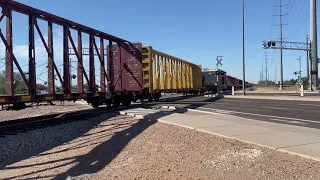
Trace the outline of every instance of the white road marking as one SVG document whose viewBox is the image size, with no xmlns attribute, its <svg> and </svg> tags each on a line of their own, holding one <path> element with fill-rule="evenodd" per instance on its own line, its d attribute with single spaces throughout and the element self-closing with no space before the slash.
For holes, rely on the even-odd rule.
<svg viewBox="0 0 320 180">
<path fill-rule="evenodd" d="M 253 101 L 240 100 L 231 100 L 227 99 L 229 100 L 224 99 L 225 101 L 229 101 L 240 102 L 251 102 Z"/>
<path fill-rule="evenodd" d="M 277 121 L 290 123 L 301 124 L 308 124 L 303 122 L 297 121 L 293 121 L 283 120 L 271 118 L 268 120 Z"/>
<path fill-rule="evenodd" d="M 262 108 L 271 109 L 282 110 L 286 110 L 288 108 L 275 107 L 260 107 Z"/>
<path fill-rule="evenodd" d="M 320 106 L 320 105 L 314 104 L 299 104 L 297 105 L 306 106 Z"/>
<path fill-rule="evenodd" d="M 284 117 L 277 116 L 267 115 L 258 114 L 250 113 L 243 112 L 233 111 L 228 111 L 232 113 L 243 114 L 257 116 L 265 117 L 274 118 L 282 119 L 293 120 L 305 122 L 315 123 L 320 124 L 320 121 L 316 121 L 303 119 L 294 118 Z M 214 111 L 221 111 L 220 109 L 206 108 L 200 107 L 197 109 L 204 109 Z M 221 110 L 226 112 L 228 110 Z"/>
</svg>

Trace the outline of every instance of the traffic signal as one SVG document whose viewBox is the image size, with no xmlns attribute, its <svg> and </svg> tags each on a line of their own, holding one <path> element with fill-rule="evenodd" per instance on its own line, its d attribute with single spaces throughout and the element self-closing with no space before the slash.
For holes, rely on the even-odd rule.
<svg viewBox="0 0 320 180">
<path fill-rule="evenodd" d="M 272 45 L 273 47 L 276 46 L 276 42 L 272 41 L 268 41 L 267 43 L 267 47 L 270 48 Z"/>
<path fill-rule="evenodd" d="M 311 70 L 310 74 L 312 75 L 317 74 L 317 71 L 313 70 Z"/>
<path fill-rule="evenodd" d="M 271 42 L 269 40 L 268 45 L 269 48 L 271 46 Z"/>
</svg>

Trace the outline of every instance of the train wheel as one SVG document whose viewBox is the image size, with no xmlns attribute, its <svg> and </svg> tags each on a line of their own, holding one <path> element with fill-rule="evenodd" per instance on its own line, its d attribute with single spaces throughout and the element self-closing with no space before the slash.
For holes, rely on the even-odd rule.
<svg viewBox="0 0 320 180">
<path fill-rule="evenodd" d="M 123 98 L 122 104 L 125 106 L 130 106 L 131 102 L 131 100 L 129 96 L 128 95 L 124 95 Z"/>
<path fill-rule="evenodd" d="M 99 107 L 99 103 L 95 102 L 93 102 L 92 105 L 93 108 L 98 108 Z"/>
<path fill-rule="evenodd" d="M 106 104 L 108 108 L 111 108 L 112 106 L 112 99 L 111 101 L 110 99 L 106 101 Z"/>
<path fill-rule="evenodd" d="M 120 106 L 120 100 L 121 100 L 119 96 L 115 96 L 113 102 L 113 107 L 114 107 L 116 108 Z"/>
</svg>

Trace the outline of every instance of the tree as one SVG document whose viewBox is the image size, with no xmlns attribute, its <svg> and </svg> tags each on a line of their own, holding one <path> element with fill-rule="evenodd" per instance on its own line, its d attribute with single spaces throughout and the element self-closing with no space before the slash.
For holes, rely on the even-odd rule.
<svg viewBox="0 0 320 180">
<path fill-rule="evenodd" d="M 267 79 L 267 84 L 265 80 L 261 80 L 263 81 L 259 81 L 258 84 L 260 86 L 271 85 L 275 85 L 275 82 L 268 80 Z"/>
<path fill-rule="evenodd" d="M 19 94 L 24 94 L 28 92 L 28 90 L 27 86 L 24 81 L 22 77 L 19 72 L 14 72 L 14 85 L 13 83 L 14 89 L 14 93 Z M 5 94 L 5 71 L 4 71 L 0 73 L 0 94 Z"/>
</svg>

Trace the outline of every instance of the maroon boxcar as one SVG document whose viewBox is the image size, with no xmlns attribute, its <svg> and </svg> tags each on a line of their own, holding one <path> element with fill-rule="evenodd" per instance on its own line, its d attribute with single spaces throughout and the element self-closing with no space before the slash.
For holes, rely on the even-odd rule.
<svg viewBox="0 0 320 180">
<path fill-rule="evenodd" d="M 110 79 L 112 86 L 110 89 L 113 94 L 115 95 L 114 100 L 117 105 L 118 101 L 127 103 L 125 102 L 128 100 L 132 101 L 136 94 L 140 94 L 143 88 L 142 63 L 142 43 L 135 43 L 125 45 L 120 46 L 116 44 L 112 45 L 112 52 L 113 52 L 112 56 L 108 56 L 108 64 L 107 68 Z M 107 47 L 107 52 L 109 52 L 109 44 Z M 116 95 L 121 95 L 121 97 L 119 96 Z"/>
<path fill-rule="evenodd" d="M 132 46 L 129 45 L 125 47 L 121 47 L 117 45 L 113 45 L 112 50 L 113 54 L 112 59 L 108 55 L 108 67 L 107 67 L 109 74 L 110 79 L 114 87 L 114 92 L 124 92 L 122 91 L 131 92 L 138 92 L 142 91 L 143 86 L 142 67 L 142 56 L 141 52 L 142 48 L 142 43 L 131 43 L 134 45 Z M 108 51 L 109 53 L 109 46 L 107 46 Z"/>
</svg>

